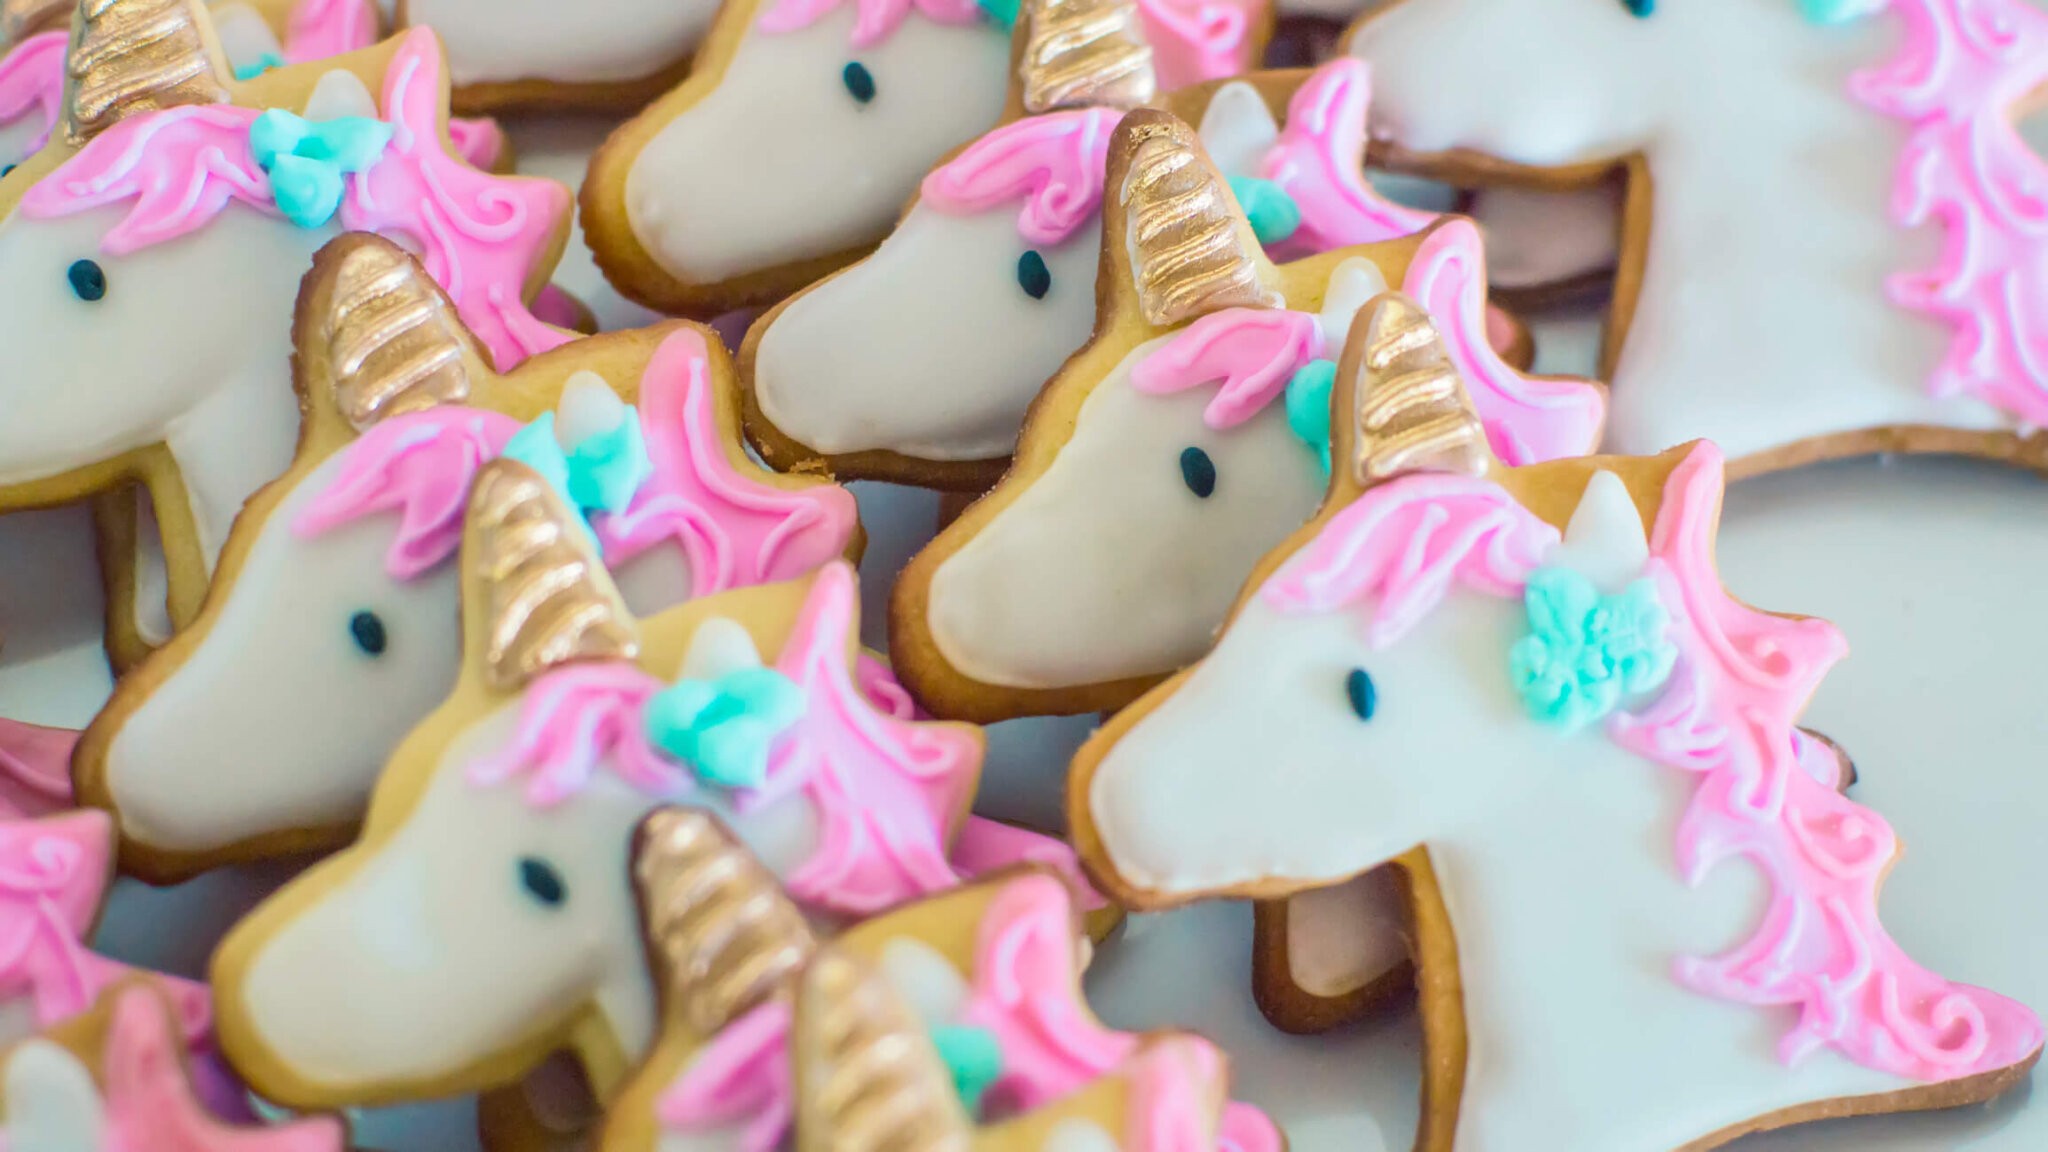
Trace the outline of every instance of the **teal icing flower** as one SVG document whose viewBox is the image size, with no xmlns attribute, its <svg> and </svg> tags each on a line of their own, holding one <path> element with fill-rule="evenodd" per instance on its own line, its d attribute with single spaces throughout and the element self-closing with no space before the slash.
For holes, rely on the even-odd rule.
<svg viewBox="0 0 2048 1152">
<path fill-rule="evenodd" d="M 1002 1075 L 1002 1053 L 995 1035 L 987 1029 L 968 1025 L 953 1025 L 936 1028 L 931 1033 L 931 1039 L 940 1057 L 950 1071 L 958 1096 L 969 1115 L 978 1117 L 985 1093 Z"/>
<path fill-rule="evenodd" d="M 1862 17 L 1876 10 L 1883 5 L 1884 0 L 1798 0 L 1802 16 L 1810 23 L 1818 25 L 1829 25 L 1846 23 Z"/>
<path fill-rule="evenodd" d="M 249 63 L 234 68 L 234 78 L 240 82 L 247 82 L 256 78 L 271 70 L 284 66 L 286 61 L 279 53 L 266 51 Z"/>
<path fill-rule="evenodd" d="M 570 450 L 562 449 L 555 412 L 547 412 L 512 435 L 502 454 L 533 469 L 584 516 L 599 511 L 617 513 L 625 510 L 653 470 L 635 408 L 621 405 L 619 420 L 609 429 L 588 434 Z"/>
<path fill-rule="evenodd" d="M 280 211 L 299 227 L 314 228 L 327 224 L 339 209 L 343 197 L 345 175 L 366 171 L 379 159 L 393 136 L 393 125 L 366 117 L 345 117 L 315 122 L 282 109 L 269 109 L 251 123 L 249 136 L 252 152 L 258 164 L 269 173 L 274 198 Z"/>
<path fill-rule="evenodd" d="M 977 0 L 978 6 L 993 22 L 1006 29 L 1014 28 L 1018 18 L 1020 7 L 1020 0 Z"/>
<path fill-rule="evenodd" d="M 1667 636 L 1670 618 L 1651 579 L 1639 579 L 1613 595 L 1603 595 L 1584 575 L 1567 568 L 1544 568 L 1530 576 L 1524 599 L 1532 633 L 1512 646 L 1509 658 L 1511 676 L 1528 712 L 1537 719 L 1573 731 L 1614 711 L 1626 696 L 1646 694 L 1662 686 L 1675 664 L 1677 649 Z"/>
<path fill-rule="evenodd" d="M 1269 245 L 1288 240 L 1302 225 L 1302 215 L 1299 207 L 1290 195 L 1276 182 L 1256 177 L 1234 176 L 1228 178 L 1228 184 L 1247 216 L 1256 237 L 1262 244 Z"/>
<path fill-rule="evenodd" d="M 1286 386 L 1284 404 L 1290 429 L 1316 456 L 1323 478 L 1327 480 L 1331 471 L 1332 438 L 1331 433 L 1331 400 L 1338 364 L 1329 360 L 1316 360 L 1298 370 Z"/>
<path fill-rule="evenodd" d="M 650 698 L 643 713 L 646 738 L 658 749 L 687 765 L 702 782 L 724 788 L 756 788 L 765 783 L 772 744 L 800 719 L 806 710 L 806 696 L 790 678 L 771 667 L 750 667 L 731 671 L 712 680 L 684 680 Z"/>
</svg>

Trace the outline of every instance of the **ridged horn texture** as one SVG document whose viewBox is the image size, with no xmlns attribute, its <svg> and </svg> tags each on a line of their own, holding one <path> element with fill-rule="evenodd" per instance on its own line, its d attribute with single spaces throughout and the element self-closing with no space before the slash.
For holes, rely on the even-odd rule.
<svg viewBox="0 0 2048 1152">
<path fill-rule="evenodd" d="M 801 985 L 793 1050 L 798 1062 L 798 1152 L 966 1152 L 972 1142 L 973 1121 L 964 1112 L 948 1071 L 914 1012 L 900 999 L 879 972 L 850 956 L 827 950 L 809 966 Z"/>
<path fill-rule="evenodd" d="M 1028 35 L 1019 67 L 1025 109 L 1032 114 L 1097 105 L 1129 109 L 1151 101 L 1157 90 L 1152 50 L 1143 37 L 1137 7 L 1131 0 L 1039 0 L 1027 6 Z"/>
<path fill-rule="evenodd" d="M 383 238 L 357 237 L 333 269 L 325 331 L 335 402 L 341 413 L 359 432 L 391 416 L 464 401 L 473 387 L 466 352 L 475 352 L 473 341 L 447 296 L 410 254 Z"/>
<path fill-rule="evenodd" d="M 489 686 L 500 691 L 516 690 L 549 668 L 584 659 L 633 659 L 639 651 L 635 627 L 607 573 L 595 556 L 595 543 L 576 516 L 540 475 L 516 461 L 498 457 L 484 465 L 477 476 L 468 507 L 467 533 L 474 544 L 472 563 L 488 610 L 485 665 Z"/>
<path fill-rule="evenodd" d="M 1194 130 L 1172 116 L 1137 113 L 1121 127 L 1132 153 L 1121 195 L 1128 212 L 1128 231 L 1137 291 L 1145 318 L 1154 326 L 1167 327 L 1230 307 L 1283 308 L 1284 298 L 1261 280 L 1258 262 L 1226 185 L 1203 151 Z"/>
<path fill-rule="evenodd" d="M 1354 327 L 1353 340 L 1364 339 L 1355 390 L 1357 441 L 1355 475 L 1362 484 L 1408 472 L 1425 471 L 1484 475 L 1492 461 L 1484 430 L 1434 323 L 1416 302 L 1399 294 L 1386 294 L 1370 304 Z"/>
<path fill-rule="evenodd" d="M 230 97 L 209 45 L 207 17 L 198 0 L 79 0 L 68 57 L 66 119 L 69 142 L 78 147 L 127 116 L 180 106 L 219 103 Z"/>
<path fill-rule="evenodd" d="M 796 977 L 816 949 L 816 941 L 802 912 L 787 895 L 776 877 L 711 814 L 698 808 L 670 807 L 656 810 L 641 823 L 634 869 L 650 951 L 657 963 L 667 1005 L 699 1037 L 711 1037 L 736 1018 L 774 994 L 793 988 Z"/>
</svg>

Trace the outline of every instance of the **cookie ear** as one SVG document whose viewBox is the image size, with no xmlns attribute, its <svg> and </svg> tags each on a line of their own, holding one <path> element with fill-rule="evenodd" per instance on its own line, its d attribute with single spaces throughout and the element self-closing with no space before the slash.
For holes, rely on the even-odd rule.
<svg viewBox="0 0 2048 1152">
<path fill-rule="evenodd" d="M 210 18 L 200 0 L 77 0 L 67 67 L 65 123 L 72 146 L 81 146 L 114 124 L 131 115 L 173 107 L 226 102 L 228 70 Z"/>
<path fill-rule="evenodd" d="M 476 673 L 491 692 L 514 692 L 547 670 L 579 660 L 631 660 L 639 654 L 637 628 L 599 558 L 593 534 L 541 475 L 521 462 L 501 457 L 482 465 L 471 490 L 463 531 L 461 573 L 465 677 Z"/>
<path fill-rule="evenodd" d="M 1149 102 L 1158 91 L 1151 47 L 1144 37 L 1135 0 L 1026 0 L 1020 11 L 1013 42 L 1012 93 L 1026 115 L 1097 106 L 1132 109 Z"/>
<path fill-rule="evenodd" d="M 1272 284 L 1276 271 L 1262 252 L 1249 223 L 1191 127 L 1163 110 L 1139 109 L 1124 118 L 1111 139 L 1105 189 L 1103 227 L 1104 257 L 1097 295 L 1106 292 L 1117 315 L 1134 317 L 1158 329 L 1170 328 L 1206 314 L 1233 307 L 1281 308 L 1285 300 Z"/>
<path fill-rule="evenodd" d="M 1339 367 L 1338 384 L 1332 397 L 1332 470 L 1335 483 L 1365 487 L 1407 472 L 1425 471 L 1485 475 L 1494 465 L 1483 427 L 1437 327 L 1417 302 L 1399 293 L 1384 293 L 1366 304 L 1354 318 Z"/>
<path fill-rule="evenodd" d="M 294 373 L 306 417 L 351 437 L 389 416 L 467 400 L 486 371 L 485 359 L 445 293 L 410 254 L 387 239 L 368 233 L 346 233 L 322 247 L 300 288 L 294 334 Z"/>
<path fill-rule="evenodd" d="M 797 1152 L 966 1152 L 973 1139 L 974 1123 L 962 1107 L 949 1071 L 929 1040 L 922 1021 L 872 965 L 838 950 L 826 950 L 808 967 L 799 988 L 789 1052 L 795 1069 Z"/>
<path fill-rule="evenodd" d="M 817 947 L 803 911 L 788 897 L 778 879 L 708 811 L 692 807 L 663 807 L 646 816 L 635 834 L 633 872 L 650 959 L 661 989 L 664 1016 L 683 1025 L 696 1037 L 707 1038 L 791 983 Z"/>
</svg>

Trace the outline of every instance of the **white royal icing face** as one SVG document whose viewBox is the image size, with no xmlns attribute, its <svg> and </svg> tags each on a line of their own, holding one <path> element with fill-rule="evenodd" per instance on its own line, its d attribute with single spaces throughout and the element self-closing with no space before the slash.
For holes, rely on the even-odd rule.
<svg viewBox="0 0 2048 1152">
<path fill-rule="evenodd" d="M 1005 94 L 1010 39 L 992 24 L 940 25 L 913 11 L 887 40 L 867 49 L 851 43 L 855 6 L 848 2 L 799 30 L 771 33 L 749 29 L 715 89 L 661 129 L 635 160 L 626 178 L 625 201 L 631 230 L 654 261 L 677 278 L 706 284 L 838 252 L 880 238 L 939 156 L 997 122 Z M 853 97 L 843 76 L 850 62 L 862 63 L 874 81 L 873 99 L 865 104 Z"/>
<path fill-rule="evenodd" d="M 1936 263 L 1934 230 L 1911 233 L 1891 222 L 1890 203 L 1907 131 L 1850 96 L 1852 74 L 1885 61 L 1896 30 L 1880 19 L 1817 29 L 1787 0 L 1660 5 L 1644 20 L 1616 0 L 1410 0 L 1362 26 L 1350 49 L 1374 64 L 1374 132 L 1421 151 L 1467 148 L 1529 166 L 1561 166 L 1645 156 L 1650 166 L 1652 203 L 1644 283 L 1613 383 L 1609 449 L 1639 455 L 1699 437 L 1714 439 L 1733 460 L 1813 437 L 1890 425 L 1930 424 L 1979 429 L 2007 426 L 2007 420 L 1974 398 L 1934 398 L 1925 386 L 1947 347 L 1942 326 L 1893 305 L 1884 295 L 1887 276 Z"/>
<path fill-rule="evenodd" d="M 712 0 L 590 0 L 570 6 L 555 0 L 408 0 L 408 22 L 433 27 L 447 47 L 453 81 L 458 86 L 531 80 L 567 83 L 624 81 L 653 75 L 675 64 L 696 48 L 718 7 Z"/>
<path fill-rule="evenodd" d="M 1782 1022 L 1743 1004 L 1690 992 L 1671 975 L 1674 956 L 1715 953 L 1750 933 L 1767 905 L 1767 888 L 1750 867 L 1726 867 L 1696 889 L 1681 876 L 1671 847 L 1694 780 L 1621 749 L 1595 725 L 1568 735 L 1528 717 L 1507 673 L 1509 645 L 1527 630 L 1522 602 L 1457 588 L 1410 632 L 1384 649 L 1367 645 L 1362 609 L 1287 614 L 1254 596 L 1203 665 L 1113 746 L 1095 771 L 1088 800 L 1107 855 L 1129 882 L 1163 893 L 1191 894 L 1266 877 L 1325 884 L 1426 844 L 1455 930 L 1470 1053 L 1457 1137 L 1458 1148 L 1680 1147 L 1746 1118 L 1821 1100 L 1899 1089 L 1905 1082 L 1821 1051 L 1788 1068 L 1777 1055 Z M 1573 521 L 1587 536 L 1552 557 L 1613 575 L 1632 552 L 1616 502 Z M 1359 667 L 1374 679 L 1378 707 L 1367 721 L 1349 707 L 1346 680 Z"/>
<path fill-rule="evenodd" d="M 1169 339 L 1161 336 L 1132 351 L 1082 403 L 1075 432 L 1043 474 L 933 572 L 927 622 L 938 649 L 956 669 L 985 683 L 1026 689 L 1068 687 L 1168 672 L 1199 657 L 1257 561 L 1314 513 L 1326 485 L 1313 454 L 1290 430 L 1278 400 L 1236 428 L 1212 431 L 1202 419 L 1215 390 L 1205 387 L 1166 396 L 1141 394 L 1129 381 L 1132 368 Z M 1377 269 L 1360 258 L 1343 263 L 1329 285 L 1326 326 L 1340 345 L 1355 310 L 1386 287 Z M 1193 493 L 1181 463 L 1189 448 L 1199 449 L 1213 465 L 1216 484 L 1207 499 Z"/>
<path fill-rule="evenodd" d="M 88 1069 L 70 1052 L 50 1042 L 34 1038 L 10 1051 L 0 1072 L 0 1093 L 4 1093 L 6 1121 L 0 1125 L 0 1145 L 23 1152 L 103 1152 L 105 1119 L 102 1099 Z"/>
<path fill-rule="evenodd" d="M 642 1057 L 654 1039 L 655 1001 L 630 879 L 630 846 L 635 827 L 660 802 L 603 767 L 570 799 L 544 810 L 528 802 L 523 779 L 481 786 L 468 780 L 469 766 L 508 745 L 520 717 L 516 700 L 486 717 L 452 743 L 405 822 L 348 876 L 325 890 L 251 954 L 238 993 L 258 1044 L 293 1076 L 328 1089 L 433 1079 L 506 1049 L 593 1004 L 629 1061 Z M 772 869 L 783 875 L 810 855 L 816 844 L 816 815 L 808 800 L 796 795 L 740 815 L 718 791 L 704 788 L 686 798 L 713 811 Z M 544 865 L 559 882 L 560 901 L 546 903 L 524 883 L 529 864 Z"/>
<path fill-rule="evenodd" d="M 266 519 L 210 629 L 119 729 L 107 752 L 105 781 L 119 812 L 124 836 L 142 845 L 173 852 L 212 852 L 266 833 L 350 825 L 359 820 L 376 779 L 403 737 L 447 695 L 456 680 L 460 645 L 455 562 L 451 559 L 410 580 L 394 579 L 385 558 L 397 533 L 398 511 L 380 513 L 309 536 L 292 527 L 347 463 L 347 449 L 311 472 Z M 688 562 L 679 548 L 658 546 L 614 572 L 629 609 L 646 617 L 688 598 Z M 374 616 L 386 644 L 380 653 L 364 650 L 352 625 L 362 612 Z"/>
</svg>

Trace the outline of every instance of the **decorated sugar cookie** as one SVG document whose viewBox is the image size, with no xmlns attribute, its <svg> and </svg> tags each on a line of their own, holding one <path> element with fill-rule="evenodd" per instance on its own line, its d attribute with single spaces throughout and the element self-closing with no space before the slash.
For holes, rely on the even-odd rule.
<svg viewBox="0 0 2048 1152">
<path fill-rule="evenodd" d="M 1351 34 L 1351 51 L 1375 64 L 1377 136 L 1408 161 L 1461 179 L 1515 178 L 1571 187 L 1624 167 L 1629 185 L 1618 289 L 1608 332 L 1607 365 L 1617 404 L 1610 443 L 1618 451 L 1643 454 L 1700 436 L 1716 440 L 1737 477 L 1824 458 L 1880 451 L 1964 452 L 2039 466 L 2048 455 L 2034 431 L 2048 421 L 2048 368 L 2044 368 L 2043 164 L 2011 124 L 2048 77 L 2048 13 L 2027 0 L 1761 0 L 1655 4 L 1606 0 L 1408 0 L 1374 13 Z"/>
<path fill-rule="evenodd" d="M 723 6 L 690 78 L 617 132 L 595 156 L 582 196 L 583 224 L 600 267 L 621 293 L 651 307 L 675 314 L 712 314 L 778 299 L 857 259 L 884 237 L 935 162 L 1004 119 L 1016 2 L 957 0 L 738 0 Z M 1163 88 L 1237 74 L 1255 65 L 1271 22 L 1266 0 L 1135 0 Z"/>
<path fill-rule="evenodd" d="M 1026 7 L 1009 104 L 1012 118 L 933 169 L 898 228 L 873 255 L 786 301 L 755 323 L 741 354 L 752 438 L 779 469 L 823 466 L 841 478 L 877 478 L 981 492 L 1001 477 L 1029 402 L 1096 326 L 1103 168 L 1112 130 L 1123 114 L 1155 92 L 1135 7 L 1126 0 L 1057 0 Z M 1258 73 L 1166 97 L 1176 112 L 1195 125 L 1268 250 L 1284 259 L 1419 232 L 1436 218 L 1382 199 L 1364 179 L 1362 166 L 1370 86 L 1366 67 L 1346 58 L 1310 72 Z M 1490 336 L 1504 345 L 1522 334 L 1502 317 Z"/>
<path fill-rule="evenodd" d="M 348 234 L 320 252 L 301 292 L 292 357 L 304 420 L 292 468 L 255 497 L 233 527 L 218 575 L 193 626 L 122 680 L 75 757 L 84 796 L 118 816 L 127 868 L 155 881 L 175 881 L 220 864 L 335 847 L 351 837 L 375 778 L 399 742 L 454 686 L 460 658 L 456 555 L 467 493 L 480 466 L 501 455 L 549 465 L 565 475 L 631 608 L 647 615 L 689 598 L 802 576 L 858 548 L 859 525 L 852 495 L 820 480 L 772 475 L 750 461 L 741 447 L 730 360 L 713 334 L 684 322 L 581 340 L 497 374 L 450 298 L 403 249 L 376 236 Z"/>
<path fill-rule="evenodd" d="M 232 1123 L 210 1108 L 170 1006 L 158 990 L 140 981 L 126 981 L 107 989 L 90 1011 L 0 1051 L 0 1148 L 15 1152 L 147 1152 L 166 1148 L 184 1152 L 346 1152 L 346 1126 L 335 1117 L 310 1117 L 271 1127 Z"/>
<path fill-rule="evenodd" d="M 447 143 L 445 82 L 437 41 L 423 29 L 361 53 L 268 71 L 244 83 L 226 76 L 208 16 L 189 0 L 119 0 L 81 5 L 65 125 L 52 142 L 0 183 L 0 338 L 19 351 L 0 431 L 0 508 L 55 504 L 137 481 L 147 488 L 166 545 L 169 626 L 191 621 L 233 516 L 250 493 L 289 465 L 297 410 L 285 376 L 291 301 L 315 250 L 343 230 L 374 231 L 410 244 L 451 291 L 462 317 L 501 367 L 568 338 L 535 318 L 523 302 L 541 289 L 566 236 L 568 190 L 547 181 L 486 175 L 461 162 Z M 115 650 L 144 645 L 141 627 L 111 628 Z M 112 596 L 117 622 L 136 607 L 132 578 L 127 596 Z M 133 550 L 107 544 L 117 563 Z"/>
<path fill-rule="evenodd" d="M 663 1028 L 652 1054 L 613 1102 L 599 1152 L 764 1152 L 829 1144 L 813 1095 L 830 1072 L 827 1054 L 816 1045 L 820 1025 L 865 1003 L 894 1002 L 906 1048 L 935 1055 L 944 1074 L 940 1099 L 968 1125 L 987 1117 L 1005 1122 L 976 1136 L 974 1147 L 1071 1148 L 1079 1132 L 1055 1139 L 1051 1130 L 1085 1123 L 1101 1129 L 1087 1149 L 1278 1152 L 1283 1142 L 1270 1120 L 1249 1105 L 1223 1104 L 1221 1056 L 1194 1037 L 1138 1036 L 1111 1030 L 1095 1019 L 1079 988 L 1087 948 L 1068 887 L 1048 872 L 1021 870 L 867 920 L 821 945 L 797 909 L 706 813 L 664 809 L 645 823 L 636 869 L 652 952 L 663 972 Z M 1157 1053 L 1169 1042 L 1196 1059 L 1168 1081 L 1142 1091 L 1126 1081 L 1140 1066 L 1164 1077 Z M 1119 1118 L 1093 1111 L 1118 1094 L 1104 1088 L 1120 1083 L 1150 1100 Z M 1014 1135 L 1019 1116 L 1038 1118 L 1029 1139 Z"/>
<path fill-rule="evenodd" d="M 1335 395 L 1336 479 L 1323 513 L 1259 567 L 1213 653 L 1111 721 L 1075 758 L 1069 809 L 1084 854 L 1114 891 L 1148 908 L 1219 896 L 1278 898 L 1389 864 L 1399 868 L 1414 930 L 1425 1041 L 1425 1112 L 1417 1148 L 1708 1149 L 1752 1132 L 1824 1117 L 1954 1106 L 1984 1100 L 2019 1082 L 2040 1052 L 2042 1025 L 2026 1007 L 1919 967 L 1879 923 L 1878 890 L 1898 851 L 1892 828 L 1803 765 L 1795 720 L 1845 642 L 1824 620 L 1764 614 L 1731 598 L 1713 566 L 1724 471 L 1720 451 L 1705 441 L 1650 458 L 1598 457 L 1516 468 L 1499 464 L 1426 316 L 1393 295 L 1375 303 L 1352 330 Z"/>
<path fill-rule="evenodd" d="M 579 109 L 632 112 L 681 81 L 720 6 L 713 0 L 583 0 L 569 5 L 550 0 L 401 0 L 397 7 L 403 25 L 432 27 L 447 43 L 456 107 L 466 112 Z"/>
</svg>

